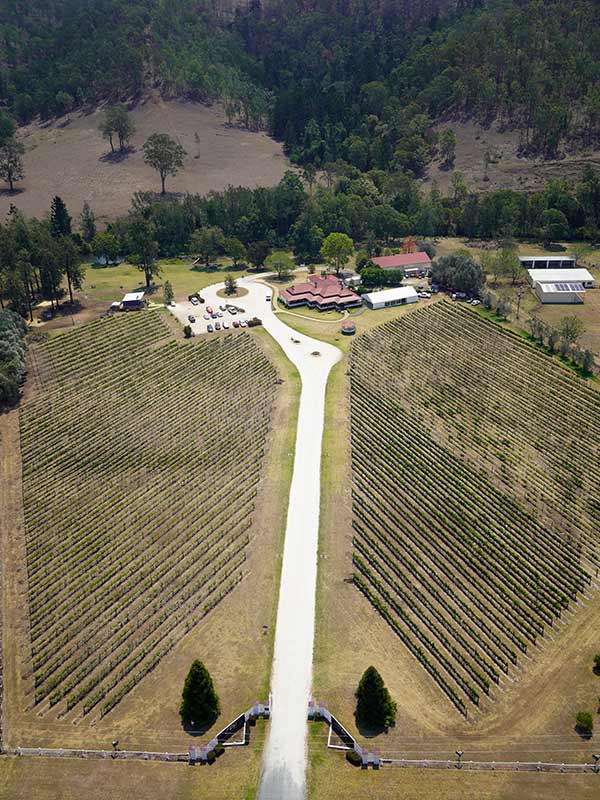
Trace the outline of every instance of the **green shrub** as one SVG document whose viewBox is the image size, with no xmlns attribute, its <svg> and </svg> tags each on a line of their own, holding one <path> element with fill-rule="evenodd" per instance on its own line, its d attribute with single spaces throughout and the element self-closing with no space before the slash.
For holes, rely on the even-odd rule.
<svg viewBox="0 0 600 800">
<path fill-rule="evenodd" d="M 600 653 L 599 653 L 594 656 L 594 671 L 598 674 L 600 674 Z"/>
<path fill-rule="evenodd" d="M 576 729 L 579 734 L 583 736 L 591 736 L 593 732 L 593 718 L 591 712 L 578 712 L 576 716 Z"/>
<path fill-rule="evenodd" d="M 183 329 L 184 337 L 187 338 L 191 338 L 193 334 L 192 329 L 190 325 L 186 325 Z"/>
</svg>

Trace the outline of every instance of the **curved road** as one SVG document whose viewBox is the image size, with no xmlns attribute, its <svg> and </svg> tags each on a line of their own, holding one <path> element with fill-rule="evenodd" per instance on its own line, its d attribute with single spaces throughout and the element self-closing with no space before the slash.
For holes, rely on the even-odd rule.
<svg viewBox="0 0 600 800">
<path fill-rule="evenodd" d="M 278 343 L 298 370 L 302 382 L 293 472 L 289 500 L 278 607 L 271 684 L 271 721 L 264 755 L 259 800 L 303 800 L 306 794 L 307 737 L 307 706 L 311 688 L 320 501 L 320 471 L 326 383 L 331 369 L 343 354 L 337 348 L 298 333 L 283 323 L 273 311 L 271 303 L 265 300 L 273 291 L 257 279 L 264 275 L 237 280 L 238 287 L 248 289 L 249 294 L 233 302 L 245 309 L 245 317 L 259 316 L 264 327 Z M 208 304 L 214 307 L 227 302 L 215 294 L 224 286 L 218 283 L 201 291 Z M 182 303 L 172 310 L 185 324 L 192 307 Z"/>
</svg>

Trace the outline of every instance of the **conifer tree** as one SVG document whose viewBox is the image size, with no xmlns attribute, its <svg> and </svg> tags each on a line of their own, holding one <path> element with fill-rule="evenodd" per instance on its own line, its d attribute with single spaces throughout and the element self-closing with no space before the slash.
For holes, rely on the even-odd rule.
<svg viewBox="0 0 600 800">
<path fill-rule="evenodd" d="M 210 725 L 218 716 L 220 712 L 220 703 L 211 676 L 204 664 L 196 659 L 192 664 L 184 684 L 180 709 L 180 717 L 184 726 L 189 726 L 193 723 L 195 727 Z"/>
<path fill-rule="evenodd" d="M 381 676 L 374 667 L 370 666 L 363 674 L 355 694 L 357 700 L 356 715 L 359 722 L 371 728 L 387 728 L 395 724 L 396 716 L 396 703 L 392 699 L 385 685 Z"/>
</svg>

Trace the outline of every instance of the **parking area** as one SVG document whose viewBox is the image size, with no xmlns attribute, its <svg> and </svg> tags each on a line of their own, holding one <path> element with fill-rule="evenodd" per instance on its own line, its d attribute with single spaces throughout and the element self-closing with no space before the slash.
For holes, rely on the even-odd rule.
<svg viewBox="0 0 600 800">
<path fill-rule="evenodd" d="M 182 326 L 190 325 L 193 335 L 208 335 L 217 333 L 223 330 L 233 330 L 247 327 L 249 317 L 242 303 L 221 299 L 218 305 L 213 301 L 200 302 L 196 297 L 191 300 L 177 303 L 173 302 L 169 306 L 169 311 L 181 322 Z"/>
</svg>

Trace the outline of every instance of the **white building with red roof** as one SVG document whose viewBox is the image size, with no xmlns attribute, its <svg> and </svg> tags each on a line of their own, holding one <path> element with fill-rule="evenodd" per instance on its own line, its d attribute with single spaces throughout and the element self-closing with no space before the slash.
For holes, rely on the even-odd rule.
<svg viewBox="0 0 600 800">
<path fill-rule="evenodd" d="M 340 278 L 330 275 L 323 277 L 309 274 L 307 282 L 293 285 L 279 292 L 279 296 L 282 302 L 289 308 L 306 305 L 311 308 L 315 308 L 320 311 L 335 310 L 343 311 L 344 309 L 362 305 L 362 301 L 360 296 L 346 287 Z"/>
<path fill-rule="evenodd" d="M 419 275 L 423 271 L 428 272 L 431 266 L 431 261 L 429 255 L 425 252 L 415 252 L 413 253 L 404 253 L 393 255 L 374 258 L 372 260 L 375 265 L 384 270 L 403 270 L 406 277 L 414 277 Z"/>
</svg>

